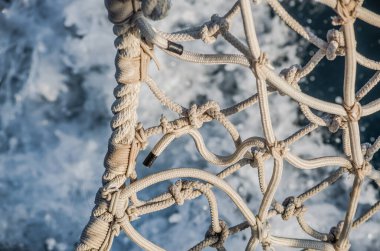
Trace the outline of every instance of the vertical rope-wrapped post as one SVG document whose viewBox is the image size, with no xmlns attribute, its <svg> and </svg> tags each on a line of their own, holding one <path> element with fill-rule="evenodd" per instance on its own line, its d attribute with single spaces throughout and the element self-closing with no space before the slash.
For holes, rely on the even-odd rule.
<svg viewBox="0 0 380 251">
<path fill-rule="evenodd" d="M 115 61 L 116 70 L 115 77 L 118 84 L 114 90 L 114 95 L 116 99 L 111 108 L 114 115 L 111 122 L 112 134 L 109 141 L 108 150 L 104 161 L 105 171 L 103 175 L 103 186 L 97 194 L 95 201 L 95 206 L 88 224 L 82 233 L 80 241 L 76 249 L 77 251 L 98 250 L 109 250 L 112 244 L 113 238 L 119 234 L 120 228 L 120 222 L 127 219 L 125 211 L 128 202 L 128 198 L 120 198 L 120 190 L 124 185 L 125 181 L 129 178 L 135 179 L 135 160 L 140 149 L 145 147 L 145 139 L 141 132 L 141 128 L 137 123 L 137 110 L 140 88 L 140 81 L 146 77 L 147 66 L 149 62 L 150 58 L 147 53 L 147 46 L 142 44 L 139 30 L 127 21 L 136 11 L 136 6 L 130 1 L 123 2 L 117 1 L 106 1 L 106 6 L 109 11 L 109 17 L 111 21 L 116 22 L 125 21 L 121 24 L 115 24 L 114 28 L 114 32 L 117 37 L 115 41 L 115 46 L 117 50 Z"/>
</svg>

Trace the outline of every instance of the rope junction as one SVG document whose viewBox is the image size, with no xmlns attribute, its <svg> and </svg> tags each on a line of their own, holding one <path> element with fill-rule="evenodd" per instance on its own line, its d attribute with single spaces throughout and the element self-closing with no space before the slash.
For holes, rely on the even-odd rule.
<svg viewBox="0 0 380 251">
<path fill-rule="evenodd" d="M 277 245 L 312 250 L 329 250 L 344 251 L 350 248 L 349 236 L 351 231 L 365 222 L 380 210 L 380 200 L 364 214 L 355 218 L 361 188 L 365 179 L 372 179 L 380 185 L 380 173 L 372 167 L 371 160 L 380 147 L 380 137 L 372 144 L 360 142 L 359 120 L 380 110 L 380 98 L 366 104 L 359 103 L 380 81 L 380 63 L 365 57 L 356 51 L 356 41 L 353 23 L 358 19 L 380 28 L 380 16 L 362 7 L 363 0 L 319 0 L 319 2 L 334 9 L 337 14 L 332 23 L 340 28 L 328 31 L 325 41 L 303 27 L 282 7 L 278 0 L 266 0 L 273 10 L 290 28 L 319 49 L 305 66 L 295 65 L 276 74 L 264 52 L 260 49 L 254 26 L 250 0 L 240 0 L 233 4 L 230 10 L 223 16 L 213 15 L 209 21 L 200 26 L 171 33 L 160 31 L 153 27 L 147 19 L 158 20 L 167 16 L 171 0 L 105 0 L 110 20 L 114 23 L 115 43 L 117 53 L 115 61 L 117 86 L 114 91 L 115 101 L 112 106 L 113 118 L 111 122 L 112 133 L 104 163 L 103 185 L 96 195 L 94 208 L 88 224 L 83 231 L 77 251 L 110 250 L 113 240 L 122 230 L 144 250 L 164 250 L 140 235 L 133 227 L 130 222 L 146 214 L 165 209 L 174 205 L 181 205 L 200 196 L 205 196 L 209 204 L 211 219 L 210 228 L 205 235 L 205 239 L 189 250 L 196 251 L 210 246 L 218 250 L 225 250 L 224 243 L 228 237 L 248 228 L 252 230 L 245 250 L 255 250 L 259 244 L 266 250 L 273 250 Z M 147 74 L 148 65 L 151 59 L 158 63 L 153 52 L 154 47 L 184 61 L 202 64 L 236 64 L 251 70 L 256 78 L 257 93 L 231 107 L 221 109 L 214 100 L 187 108 L 176 103 L 164 94 L 155 82 Z M 185 168 L 170 169 L 142 178 L 137 177 L 136 158 L 140 151 L 146 147 L 151 136 L 163 134 L 143 163 L 150 167 L 174 139 L 187 135 L 191 136 L 201 156 L 210 163 L 225 169 L 215 175 L 199 169 Z M 308 224 L 305 219 L 306 208 L 305 202 L 339 180 L 347 171 L 355 176 L 345 218 L 332 226 L 329 233 L 320 232 Z M 324 57 L 333 61 L 338 56 L 345 56 L 345 69 L 343 105 L 323 101 L 303 93 L 299 85 L 300 80 L 307 76 Z M 298 196 L 290 196 L 281 203 L 276 201 L 275 195 L 282 177 L 284 160 L 297 168 L 312 169 L 335 165 L 338 169 L 318 184 Z M 268 102 L 269 96 L 275 92 L 288 96 L 298 103 L 301 111 L 311 123 L 284 139 L 277 139 L 273 130 Z M 312 159 L 303 159 L 291 153 L 289 146 L 320 127 L 327 127 L 332 134 L 342 129 L 344 156 L 325 156 Z M 258 212 L 254 213 L 224 179 L 248 164 L 258 170 L 258 179 L 263 197 Z M 145 82 L 157 99 L 173 112 L 179 114 L 180 118 L 170 121 L 163 115 L 158 125 L 146 129 L 138 122 L 136 109 L 138 105 L 140 86 Z M 220 156 L 213 153 L 207 148 L 199 131 L 203 124 L 214 120 L 223 125 L 234 142 L 236 149 L 231 155 Z M 242 111 L 256 104 L 259 106 L 264 137 L 253 137 L 243 140 L 234 124 L 227 118 L 231 115 Z M 213 192 L 214 187 L 225 192 L 241 212 L 246 221 L 230 228 L 219 216 L 217 200 Z M 214 42 L 220 36 L 238 50 L 237 54 L 202 54 L 185 50 L 180 42 L 200 40 L 208 44 Z M 295 217 L 303 231 L 312 238 L 304 239 L 279 237 L 271 234 L 269 220 L 278 215 L 285 221 Z M 138 199 L 138 192 L 160 182 L 172 179 L 180 179 L 168 188 L 168 192 L 146 201 Z M 356 93 L 355 89 L 356 63 L 378 72 Z M 232 19 L 240 13 L 242 17 L 246 39 L 244 43 L 229 30 Z M 269 184 L 265 182 L 264 162 L 273 159 L 273 170 Z M 317 116 L 313 110 L 323 112 L 323 116 Z"/>
</svg>

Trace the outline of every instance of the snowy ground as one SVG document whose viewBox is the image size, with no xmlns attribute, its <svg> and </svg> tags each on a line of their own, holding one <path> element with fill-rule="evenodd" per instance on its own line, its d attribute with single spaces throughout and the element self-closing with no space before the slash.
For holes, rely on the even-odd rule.
<svg viewBox="0 0 380 251">
<path fill-rule="evenodd" d="M 102 164 L 110 131 L 109 124 L 111 113 L 109 108 L 113 100 L 112 90 L 115 85 L 113 61 L 114 55 L 112 27 L 108 21 L 102 1 L 84 0 L 79 1 L 67 0 L 53 1 L 31 0 L 8 1 L 0 0 L 0 228 L 0 250 L 72 250 L 90 214 L 103 170 Z M 187 107 L 191 102 L 202 103 L 208 99 L 216 100 L 224 107 L 240 101 L 255 92 L 255 85 L 249 72 L 234 66 L 218 66 L 206 67 L 180 62 L 157 52 L 164 68 L 159 72 L 151 66 L 151 75 L 168 95 Z M 143 235 L 169 250 L 185 250 L 202 239 L 210 221 L 206 199 L 198 199 L 182 206 L 144 217 L 134 223 Z M 262 49 L 267 52 L 278 69 L 300 62 L 296 55 L 297 45 L 295 35 L 276 17 L 271 17 L 269 9 L 265 4 L 253 9 Z M 328 232 L 331 225 L 343 218 L 352 177 L 346 177 L 326 192 L 307 203 L 309 209 L 307 218 L 311 225 L 322 231 Z M 212 14 L 225 12 L 232 3 L 225 1 L 186 1 L 174 1 L 170 17 L 157 23 L 161 29 L 171 31 L 208 20 Z M 215 172 L 215 168 L 207 165 L 196 152 L 193 142 L 188 137 L 177 141 L 158 159 L 155 168 L 148 170 L 139 164 L 139 173 L 143 175 L 167 168 L 182 166 L 206 168 Z M 271 98 L 272 116 L 277 138 L 284 138 L 299 128 L 296 104 L 286 97 L 276 95 Z M 302 172 L 287 165 L 277 198 L 280 202 L 289 195 L 297 195 L 326 176 L 332 169 Z M 258 187 L 257 171 L 248 166 L 227 180 L 242 195 L 253 210 L 257 211 L 261 197 Z M 380 218 L 378 214 L 360 229 L 352 234 L 352 250 L 379 250 Z M 322 143 L 321 132 L 317 131 L 294 146 L 291 151 L 305 158 L 336 154 L 340 151 Z M 173 119 L 173 114 L 162 108 L 144 85 L 141 94 L 139 117 L 146 127 L 157 123 L 162 113 Z M 232 151 L 231 141 L 225 138 L 226 132 L 216 124 L 212 123 L 201 130 L 205 137 L 207 146 L 216 153 L 226 154 Z M 232 117 L 244 139 L 250 136 L 262 134 L 257 107 Z M 242 217 L 232 203 L 225 198 L 222 193 L 217 193 L 222 218 L 232 225 L 242 221 Z M 301 234 L 296 224 L 274 220 L 272 224 L 273 233 L 294 236 Z M 371 186 L 366 184 L 362 192 L 360 212 L 376 201 L 378 192 Z M 200 43 L 186 45 L 197 51 L 233 51 L 219 39 L 214 45 L 207 47 Z M 243 250 L 249 232 L 244 232 L 229 239 L 227 246 L 231 250 Z M 123 235 L 116 239 L 113 250 L 140 250 Z M 241 23 L 237 22 L 233 26 L 234 33 L 242 35 Z M 155 188 L 162 192 L 167 187 L 167 183 Z M 140 163 L 149 151 L 149 147 L 139 159 Z"/>
</svg>

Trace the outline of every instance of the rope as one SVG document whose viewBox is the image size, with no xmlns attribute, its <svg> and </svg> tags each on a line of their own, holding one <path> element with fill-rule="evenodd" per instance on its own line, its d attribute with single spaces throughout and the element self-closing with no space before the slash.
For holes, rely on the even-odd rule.
<svg viewBox="0 0 380 251">
<path fill-rule="evenodd" d="M 359 103 L 380 81 L 380 63 L 365 57 L 356 51 L 356 42 L 353 24 L 357 18 L 380 28 L 380 16 L 362 7 L 363 0 L 318 0 L 336 11 L 339 16 L 332 19 L 333 25 L 340 25 L 341 29 L 330 29 L 326 35 L 326 41 L 318 37 L 293 18 L 277 0 L 266 0 L 274 12 L 293 30 L 319 49 L 304 66 L 294 65 L 276 73 L 259 44 L 249 0 L 237 0 L 225 15 L 214 14 L 211 19 L 200 25 L 171 33 L 160 31 L 152 26 L 147 19 L 160 20 L 167 16 L 171 5 L 171 0 L 105 0 L 110 20 L 114 25 L 116 54 L 115 63 L 117 85 L 114 90 L 115 101 L 111 108 L 114 115 L 111 122 L 112 132 L 104 162 L 103 183 L 95 198 L 95 207 L 76 247 L 76 251 L 110 250 L 114 239 L 122 230 L 138 245 L 145 250 L 165 250 L 141 236 L 130 223 L 146 214 L 156 212 L 174 206 L 182 206 L 188 201 L 203 195 L 208 200 L 211 221 L 209 230 L 205 233 L 205 239 L 189 250 L 196 251 L 209 247 L 225 251 L 225 243 L 229 237 L 249 227 L 252 231 L 245 250 L 255 250 L 259 244 L 266 250 L 274 250 L 275 245 L 312 250 L 327 250 L 346 251 L 350 248 L 349 236 L 351 231 L 367 221 L 380 210 L 380 202 L 376 203 L 363 214 L 355 219 L 360 192 L 365 180 L 370 179 L 380 184 L 380 172 L 374 169 L 371 162 L 374 156 L 380 149 L 380 137 L 372 144 L 361 142 L 359 126 L 361 119 L 380 110 L 380 97 L 367 104 Z M 151 59 L 159 66 L 152 47 L 160 49 L 170 55 L 184 61 L 201 64 L 235 64 L 250 69 L 256 78 L 257 91 L 244 100 L 224 109 L 215 101 L 208 101 L 203 104 L 194 104 L 189 107 L 178 103 L 164 93 L 152 78 L 148 77 L 148 66 Z M 149 167 L 154 165 L 154 160 L 160 156 L 175 139 L 188 135 L 192 138 L 199 154 L 208 162 L 223 169 L 217 174 L 193 168 L 177 168 L 161 171 L 142 178 L 137 176 L 136 161 L 139 152 L 146 148 L 151 137 L 159 134 L 163 135 L 153 147 L 143 163 Z M 345 218 L 337 224 L 331 223 L 329 234 L 319 231 L 308 224 L 304 216 L 307 212 L 307 201 L 328 188 L 341 178 L 346 171 L 355 176 Z M 325 56 L 327 60 L 335 60 L 337 56 L 345 57 L 345 77 L 343 87 L 343 105 L 323 101 L 304 93 L 301 87 L 302 79 L 309 75 Z M 281 204 L 275 199 L 282 177 L 284 160 L 297 168 L 309 170 L 331 166 L 340 167 L 321 181 L 298 196 L 289 196 Z M 309 124 L 283 139 L 277 139 L 272 123 L 269 97 L 275 93 L 288 96 L 296 101 Z M 342 130 L 343 156 L 323 156 L 304 159 L 291 152 L 290 146 L 321 127 L 326 127 L 331 134 Z M 237 172 L 245 165 L 258 169 L 258 180 L 263 197 L 257 214 L 253 213 L 242 198 L 224 179 Z M 162 115 L 157 125 L 146 129 L 138 122 L 137 113 L 141 82 L 145 83 L 161 104 L 180 117 L 171 121 Z M 263 131 L 263 137 L 252 137 L 242 140 L 238 130 L 228 117 L 251 107 L 258 103 Z M 200 129 L 212 120 L 225 128 L 236 148 L 230 153 L 223 155 L 214 154 L 205 144 Z M 217 201 L 212 188 L 218 188 L 228 195 L 247 221 L 230 228 L 220 219 Z M 295 216 L 301 229 L 315 240 L 282 237 L 271 235 L 270 218 L 278 216 L 286 222 Z M 223 39 L 239 52 L 235 54 L 203 54 L 186 50 L 179 42 L 200 40 L 207 44 L 214 43 L 218 38 Z M 144 201 L 138 198 L 138 192 L 160 182 L 179 178 L 165 193 Z M 356 92 L 356 67 L 358 63 L 367 68 L 378 71 Z M 246 41 L 241 41 L 230 29 L 232 20 L 240 13 L 242 17 Z M 267 168 L 264 163 L 273 159 L 270 182 L 266 183 L 265 179 Z"/>
</svg>

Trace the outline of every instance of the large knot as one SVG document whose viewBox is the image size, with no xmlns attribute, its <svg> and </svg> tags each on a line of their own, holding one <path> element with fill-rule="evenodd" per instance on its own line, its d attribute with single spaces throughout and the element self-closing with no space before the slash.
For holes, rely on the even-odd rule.
<svg viewBox="0 0 380 251">
<path fill-rule="evenodd" d="M 347 121 L 343 118 L 341 116 L 333 115 L 327 122 L 327 126 L 328 130 L 332 133 L 336 133 L 339 129 L 343 129 L 347 127 Z"/>
<path fill-rule="evenodd" d="M 327 32 L 327 39 L 328 45 L 326 49 L 326 58 L 329 60 L 334 60 L 338 54 L 340 56 L 344 55 L 344 49 L 345 43 L 343 33 L 337 30 L 333 29 Z"/>
<path fill-rule="evenodd" d="M 141 7 L 141 9 L 144 15 L 145 16 L 153 20 L 158 20 L 162 19 L 167 16 L 169 10 L 171 6 L 171 1 L 169 0 L 142 0 Z"/>
<path fill-rule="evenodd" d="M 144 129 L 142 125 L 142 123 L 138 122 L 140 123 L 137 123 L 135 131 L 135 140 L 137 141 L 140 148 L 141 149 L 145 149 L 147 147 L 148 143 L 148 137 L 147 137 Z"/>
<path fill-rule="evenodd" d="M 182 189 L 183 185 L 181 180 L 177 180 L 176 183 L 170 186 L 169 189 L 170 194 L 172 195 L 177 205 L 183 205 L 185 200 L 185 198 L 182 193 Z"/>
<path fill-rule="evenodd" d="M 199 113 L 198 108 L 196 104 L 193 104 L 189 110 L 188 112 L 188 116 L 191 127 L 192 126 L 196 128 L 198 128 L 202 127 L 203 123 L 199 118 L 200 114 Z"/>
<path fill-rule="evenodd" d="M 338 18 L 334 18 L 333 20 L 333 24 L 336 25 L 342 25 L 352 20 L 356 19 L 357 11 L 357 7 L 361 1 L 357 0 L 338 0 L 335 9 L 339 16 Z"/>
<path fill-rule="evenodd" d="M 220 249 L 224 247 L 224 243 L 228 237 L 230 233 L 229 234 L 229 229 L 225 221 L 219 219 L 219 224 L 221 228 L 221 230 L 219 233 L 215 232 L 212 228 L 212 226 L 211 225 L 208 231 L 207 231 L 205 236 L 206 238 L 215 237 L 217 238 L 217 240 L 214 244 L 210 245 L 211 247 L 215 248 Z"/>
<path fill-rule="evenodd" d="M 293 216 L 297 216 L 304 212 L 304 207 L 301 200 L 293 196 L 286 198 L 282 204 L 282 205 L 284 208 L 283 212 L 281 214 L 283 220 L 288 220 Z"/>
<path fill-rule="evenodd" d="M 347 115 L 347 119 L 352 122 L 355 122 L 359 120 L 361 116 L 362 112 L 362 108 L 359 102 L 355 101 L 353 105 L 351 106 L 347 106 L 349 105 L 344 104 L 344 108 L 346 111 Z"/>
</svg>

